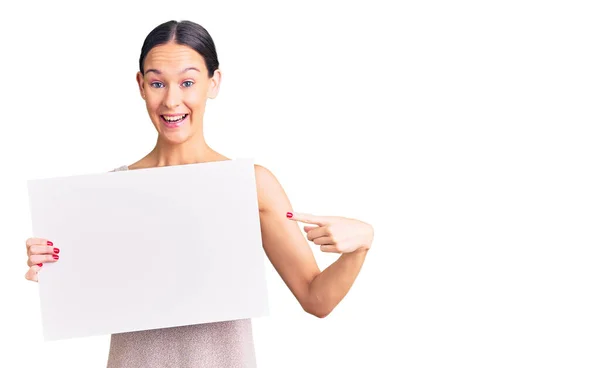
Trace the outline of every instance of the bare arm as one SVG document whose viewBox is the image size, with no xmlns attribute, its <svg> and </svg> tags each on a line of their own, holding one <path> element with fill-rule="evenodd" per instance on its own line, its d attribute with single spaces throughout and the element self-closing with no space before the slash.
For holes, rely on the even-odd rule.
<svg viewBox="0 0 600 368">
<path fill-rule="evenodd" d="M 367 251 L 361 249 L 351 253 L 346 253 L 341 255 L 338 260 L 329 266 L 313 279 L 310 286 L 312 302 L 315 308 L 312 314 L 320 318 L 327 316 L 347 294 L 355 280 L 364 262 Z"/>
<path fill-rule="evenodd" d="M 255 167 L 263 244 L 267 257 L 306 312 L 322 318 L 328 315 L 349 291 L 363 264 L 370 242 L 353 251 L 342 254 L 337 261 L 321 272 L 318 267 L 311 248 L 296 223 L 287 218 L 286 214 L 292 211 L 292 207 L 284 190 L 273 174 L 264 167 L 257 165 Z M 321 249 L 325 251 L 336 251 L 326 242 L 331 242 L 331 236 L 337 234 L 350 234 L 345 229 L 366 226 L 367 231 L 372 230 L 371 226 L 357 220 L 338 218 L 318 218 L 322 219 L 343 219 L 333 225 L 318 229 L 305 227 L 310 239 L 316 243 L 323 242 Z M 348 239 L 343 239 L 345 244 L 349 244 Z M 319 239 L 312 239 L 319 236 Z"/>
</svg>

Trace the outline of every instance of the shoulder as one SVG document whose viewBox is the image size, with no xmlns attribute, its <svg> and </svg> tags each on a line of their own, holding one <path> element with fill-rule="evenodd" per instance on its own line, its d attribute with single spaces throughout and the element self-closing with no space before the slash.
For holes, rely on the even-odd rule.
<svg viewBox="0 0 600 368">
<path fill-rule="evenodd" d="M 270 170 L 263 166 L 256 164 L 254 166 L 255 175 L 257 186 L 257 188 L 261 189 L 271 190 L 276 189 L 281 186 L 278 180 L 274 174 Z"/>
<path fill-rule="evenodd" d="M 275 176 L 274 175 L 270 170 L 263 166 L 262 165 L 254 164 L 255 177 L 256 177 L 257 182 L 267 182 L 272 180 L 276 180 Z"/>
<path fill-rule="evenodd" d="M 286 206 L 288 202 L 287 196 L 282 186 L 277 178 L 270 170 L 263 166 L 256 164 L 254 165 L 256 184 L 260 211 L 264 211 L 281 206 Z"/>
</svg>

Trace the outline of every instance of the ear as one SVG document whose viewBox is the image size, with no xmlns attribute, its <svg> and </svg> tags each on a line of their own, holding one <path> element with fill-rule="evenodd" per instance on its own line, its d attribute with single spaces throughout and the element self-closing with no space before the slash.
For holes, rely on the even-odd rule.
<svg viewBox="0 0 600 368">
<path fill-rule="evenodd" d="M 209 87 L 208 92 L 207 94 L 208 98 L 213 99 L 217 97 L 220 87 L 222 76 L 221 71 L 218 69 L 214 71 L 213 76 L 209 81 Z"/>
<path fill-rule="evenodd" d="M 142 73 L 138 71 L 136 75 L 136 81 L 137 81 L 140 92 L 141 97 L 145 100 L 145 94 L 143 81 L 143 77 Z"/>
</svg>

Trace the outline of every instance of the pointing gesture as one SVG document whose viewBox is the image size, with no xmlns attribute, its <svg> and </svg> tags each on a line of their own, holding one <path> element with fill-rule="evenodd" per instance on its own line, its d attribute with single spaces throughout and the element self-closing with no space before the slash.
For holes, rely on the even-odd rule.
<svg viewBox="0 0 600 368">
<path fill-rule="evenodd" d="M 288 212 L 287 216 L 290 220 L 310 224 L 316 226 L 304 226 L 304 230 L 307 234 L 307 239 L 315 244 L 320 245 L 321 251 L 333 253 L 350 253 L 360 249 L 368 250 L 371 246 L 374 234 L 373 227 L 367 223 L 354 219 L 332 216 L 317 216 L 309 214 L 296 212 Z"/>
</svg>

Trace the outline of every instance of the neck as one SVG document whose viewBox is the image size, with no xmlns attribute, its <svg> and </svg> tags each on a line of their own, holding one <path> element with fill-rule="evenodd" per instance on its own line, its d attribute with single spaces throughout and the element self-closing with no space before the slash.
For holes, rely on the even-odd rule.
<svg viewBox="0 0 600 368">
<path fill-rule="evenodd" d="M 209 147 L 200 133 L 196 137 L 192 137 L 188 140 L 179 144 L 174 144 L 161 140 L 160 136 L 158 137 L 155 148 L 149 153 L 148 158 L 152 162 L 152 166 L 158 167 L 191 164 L 205 162 L 212 160 L 217 153 Z"/>
</svg>

